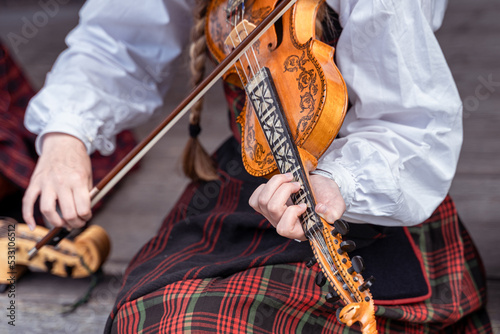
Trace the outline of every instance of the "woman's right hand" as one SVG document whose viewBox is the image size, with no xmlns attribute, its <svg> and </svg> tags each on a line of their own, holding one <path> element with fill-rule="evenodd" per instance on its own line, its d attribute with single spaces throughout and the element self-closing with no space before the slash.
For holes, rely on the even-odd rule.
<svg viewBox="0 0 500 334">
<path fill-rule="evenodd" d="M 35 202 L 40 196 L 40 211 L 50 224 L 60 227 L 73 228 L 82 227 L 92 216 L 91 209 L 90 192 L 92 185 L 92 176 L 91 163 L 84 144 L 78 138 L 62 133 L 50 133 L 43 136 L 42 153 L 38 161 L 23 199 L 23 218 L 31 229 L 35 228 L 35 222 L 33 214 Z M 61 215 L 57 212 L 59 208 Z"/>
</svg>

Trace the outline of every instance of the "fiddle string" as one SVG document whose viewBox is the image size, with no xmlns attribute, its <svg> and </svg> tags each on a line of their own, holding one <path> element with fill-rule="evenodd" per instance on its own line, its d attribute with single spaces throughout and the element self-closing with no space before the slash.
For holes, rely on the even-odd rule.
<svg viewBox="0 0 500 334">
<path fill-rule="evenodd" d="M 243 74 L 246 81 L 248 83 L 250 79 L 245 71 L 243 62 L 240 57 L 238 60 L 239 63 L 241 68 L 241 71 L 237 68 L 236 67 L 238 75 L 239 76 L 241 81 L 244 82 L 242 75 Z M 235 46 L 236 48 L 235 40 L 234 42 L 233 38 L 231 34 L 229 36 L 232 44 L 234 49 Z M 246 55 L 246 53 L 249 51 L 245 52 L 245 57 Z"/>
<path fill-rule="evenodd" d="M 322 234 L 315 229 L 314 230 L 312 236 L 314 240 L 323 254 L 327 260 L 329 265 L 331 269 L 336 269 L 329 253 L 328 248 Z M 253 55 L 249 58 L 247 53 L 245 53 L 245 57 L 248 63 L 251 70 L 252 77 L 255 76 L 255 72 L 261 69 L 261 67 L 259 63 L 258 58 L 255 52 L 255 48 L 252 46 L 250 49 Z M 242 40 L 239 30 L 237 33 L 240 44 Z M 244 25 L 245 33 L 247 36 L 249 33 Z M 241 68 L 245 68 L 244 67 L 240 59 Z M 250 59 L 254 60 L 255 64 L 252 64 Z M 253 65 L 256 65 L 256 70 L 253 70 Z M 273 130 L 276 131 L 273 123 L 272 126 Z M 231 36 L 231 40 L 234 47 L 234 42 Z M 303 186 L 303 184 L 300 185 Z M 248 76 L 247 79 L 248 81 Z"/>
<path fill-rule="evenodd" d="M 324 239 L 323 235 L 315 229 L 314 230 L 312 236 L 321 251 L 323 255 L 327 260 L 329 265 L 331 269 L 336 269 L 329 253 L 328 248 Z M 250 49 L 252 53 L 252 58 L 255 62 L 256 68 L 255 72 L 261 69 L 261 67 L 259 63 L 258 58 L 255 52 L 255 48 L 252 46 Z M 253 68 L 250 60 L 247 54 L 245 54 L 246 58 L 250 65 L 250 68 Z M 238 33 L 239 42 L 241 43 L 242 40 L 240 34 Z M 245 33 L 247 36 L 249 33 L 244 25 Z M 272 128 L 276 133 L 276 129 L 273 123 Z M 252 76 L 256 75 L 252 69 Z M 301 182 L 301 186 L 305 186 L 302 184 Z"/>
<path fill-rule="evenodd" d="M 250 49 L 251 50 L 253 55 L 253 59 L 255 60 L 257 72 L 261 70 L 261 67 L 259 63 L 258 58 L 255 52 L 253 45 L 252 45 Z M 244 26 L 245 32 L 245 33 L 248 37 L 249 32 L 247 30 L 246 26 Z"/>
<path fill-rule="evenodd" d="M 342 285 L 346 284 L 345 280 L 344 280 L 342 275 L 337 276 L 339 269 L 335 265 L 331 256 L 329 256 L 330 252 L 328 250 L 325 239 L 322 233 L 316 229 L 313 230 L 312 237 L 314 243 L 315 241 L 323 254 L 325 259 L 327 260 L 328 264 L 332 270 L 336 270 L 333 272 L 333 276 L 336 276 L 337 280 L 339 280 Z M 352 294 L 352 297 L 357 300 L 358 299 L 355 294 Z M 333 251 L 337 251 L 334 248 Z"/>
<path fill-rule="evenodd" d="M 317 246 L 322 249 L 321 250 L 331 269 L 334 270 L 333 275 L 342 285 L 343 287 L 346 286 L 350 289 L 349 285 L 347 284 L 342 275 L 338 275 L 338 273 L 339 269 L 334 265 L 332 257 L 330 256 L 326 245 L 324 242 L 325 241 L 322 234 L 316 231 L 314 231 L 313 242 L 318 242 L 319 239 L 321 246 Z M 357 302 L 359 301 L 358 298 L 357 294 L 351 292 L 350 296 Z"/>
<path fill-rule="evenodd" d="M 248 51 L 244 53 L 244 55 L 248 63 L 248 67 L 250 71 L 251 77 L 251 78 L 255 77 L 258 67 L 254 71 L 254 67 L 252 66 L 256 65 L 252 63 L 251 58 L 248 54 Z M 237 31 L 238 42 L 241 43 L 243 39 L 241 36 L 239 31 Z M 258 63 L 258 62 L 255 56 L 255 51 L 254 54 L 253 60 Z M 246 33 L 246 28 L 243 24 L 245 31 L 246 35 L 248 35 L 247 31 Z M 253 44 L 250 48 L 252 50 L 254 50 Z M 242 68 L 243 68 L 243 64 L 241 63 Z"/>
<path fill-rule="evenodd" d="M 311 235 L 312 242 L 316 244 L 317 248 L 322 254 L 336 279 L 339 280 L 342 285 L 347 284 L 343 278 L 342 275 L 338 275 L 339 270 L 334 263 L 334 262 L 323 234 L 318 229 L 314 228 Z M 247 83 L 251 80 L 249 77 L 250 75 L 252 79 L 261 68 L 254 46 L 251 46 L 249 50 L 243 54 L 248 64 L 249 74 L 245 69 L 244 63 L 241 57 L 238 61 L 240 64 L 242 70 L 237 72 L 242 80 L 242 71 Z M 241 43 L 243 39 L 241 36 L 239 31 L 237 31 L 238 42 Z M 229 35 L 234 48 L 236 45 L 232 35 Z M 249 33 L 246 26 L 243 25 L 246 37 Z M 353 293 L 350 295 L 357 301 L 357 296 Z M 276 131 L 274 124 L 272 124 L 273 131 Z M 321 219 L 317 218 L 321 224 L 322 225 Z M 301 187 L 305 186 L 301 181 Z M 306 218 L 307 219 L 311 216 L 308 214 Z M 314 212 L 313 210 L 313 215 L 318 215 Z M 333 251 L 337 251 L 334 248 Z"/>
<path fill-rule="evenodd" d="M 321 252 L 333 274 L 343 285 L 346 283 L 344 279 L 339 279 L 338 273 L 338 269 L 334 262 L 325 239 L 321 231 L 317 229 L 313 229 L 311 236 L 313 243 L 315 243 L 320 252 Z M 253 58 L 257 67 L 257 69 L 261 69 L 257 56 L 256 56 L 254 47 L 252 45 L 251 49 L 253 54 L 251 58 Z M 314 211 L 312 211 L 316 218 L 315 220 L 320 222 L 322 226 L 322 222 Z M 311 214 L 306 214 L 306 217 L 302 220 L 305 221 L 311 218 Z M 276 133 L 275 124 L 274 123 L 270 125 Z M 302 188 L 306 188 L 302 181 L 300 182 Z M 296 176 L 297 181 L 300 181 L 300 176 Z M 310 192 L 309 188 L 306 192 Z M 246 30 L 245 32 L 247 35 L 248 33 Z M 353 297 L 357 300 L 356 296 Z M 332 251 L 336 251 L 334 248 Z M 342 277 L 342 275 L 339 276 Z"/>
<path fill-rule="evenodd" d="M 337 275 L 338 270 L 334 263 L 327 246 L 326 241 L 321 231 L 316 228 L 312 228 L 311 239 L 315 243 L 317 247 L 322 253 L 324 257 L 327 261 L 329 266 L 332 270 L 335 270 L 334 275 Z M 306 221 L 311 219 L 311 216 L 315 216 L 314 221 L 321 223 L 322 228 L 322 222 L 314 210 L 309 211 L 311 212 L 306 211 L 302 216 L 302 220 Z M 296 181 L 299 181 L 301 185 L 301 188 L 305 188 L 305 184 L 300 180 L 300 176 L 296 176 Z M 309 189 L 303 191 L 310 193 Z M 304 197 L 304 200 L 307 200 L 307 197 Z M 314 204 L 313 202 L 309 204 Z"/>
</svg>

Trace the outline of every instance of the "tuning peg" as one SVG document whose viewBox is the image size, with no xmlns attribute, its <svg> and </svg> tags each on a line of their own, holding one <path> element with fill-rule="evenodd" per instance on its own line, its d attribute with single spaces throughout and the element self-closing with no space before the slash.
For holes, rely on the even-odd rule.
<svg viewBox="0 0 500 334">
<path fill-rule="evenodd" d="M 314 258 L 309 259 L 306 263 L 306 267 L 310 268 L 317 262 L 316 258 L 312 257 Z"/>
<path fill-rule="evenodd" d="M 334 228 L 331 232 L 334 237 L 337 234 L 339 234 L 343 236 L 347 234 L 349 231 L 349 227 L 348 223 L 341 219 L 339 219 L 334 222 Z"/>
<path fill-rule="evenodd" d="M 355 250 L 356 246 L 355 242 L 351 240 L 348 240 L 341 242 L 339 250 L 338 248 L 338 253 L 341 255 L 345 253 L 346 252 L 350 252 L 354 250 Z"/>
<path fill-rule="evenodd" d="M 349 274 L 353 274 L 354 272 L 359 273 L 359 274 L 363 272 L 364 268 L 364 262 L 361 256 L 354 256 L 351 260 L 352 265 L 349 269 L 348 267 L 348 272 Z"/>
<path fill-rule="evenodd" d="M 362 292 L 370 288 L 375 280 L 375 279 L 372 275 L 371 277 L 364 281 L 365 282 L 358 287 L 359 291 Z"/>
<path fill-rule="evenodd" d="M 334 303 L 340 299 L 340 296 L 334 291 L 330 291 L 325 297 L 326 301 L 332 303 Z"/>
<path fill-rule="evenodd" d="M 320 271 L 317 275 L 315 279 L 315 283 L 319 286 L 322 287 L 326 282 L 326 278 L 324 274 Z"/>
</svg>

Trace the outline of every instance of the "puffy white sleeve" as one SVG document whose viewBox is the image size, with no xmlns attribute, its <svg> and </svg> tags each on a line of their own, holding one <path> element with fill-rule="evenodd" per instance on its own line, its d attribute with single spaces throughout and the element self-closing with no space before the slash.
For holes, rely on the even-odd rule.
<svg viewBox="0 0 500 334">
<path fill-rule="evenodd" d="M 72 135 L 82 140 L 90 153 L 97 149 L 103 154 L 110 154 L 115 148 L 114 135 L 122 130 L 139 124 L 147 119 L 162 103 L 162 97 L 168 88 L 172 70 L 172 63 L 180 54 L 188 38 L 191 22 L 191 14 L 190 1 L 176 0 L 151 0 L 139 2 L 132 0 L 88 0 L 81 10 L 79 24 L 66 38 L 68 49 L 61 54 L 46 79 L 44 87 L 31 101 L 28 107 L 25 119 L 25 126 L 31 131 L 39 135 L 36 144 L 39 154 L 43 135 L 50 132 L 60 132 Z"/>
<path fill-rule="evenodd" d="M 390 226 L 419 224 L 428 218 L 446 196 L 455 172 L 462 140 L 462 104 L 452 76 L 433 32 L 440 26 L 446 6 L 446 0 L 408 0 L 402 1 L 380 0 L 328 0 L 329 5 L 337 12 L 343 29 L 336 48 L 336 61 L 348 87 L 349 99 L 352 104 L 340 132 L 341 138 L 336 139 L 319 162 L 318 168 L 331 173 L 339 186 L 347 207 L 344 217 L 347 221 Z"/>
</svg>

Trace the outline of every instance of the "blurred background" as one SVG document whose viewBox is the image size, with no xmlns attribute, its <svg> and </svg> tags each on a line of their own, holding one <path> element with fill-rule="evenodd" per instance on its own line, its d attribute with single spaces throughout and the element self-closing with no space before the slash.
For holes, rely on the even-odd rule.
<svg viewBox="0 0 500 334">
<path fill-rule="evenodd" d="M 436 33 L 458 86 L 464 105 L 464 142 L 457 172 L 451 191 L 461 217 L 475 240 L 486 266 L 489 290 L 489 309 L 496 332 L 500 333 L 500 243 L 497 239 L 500 235 L 500 34 L 500 0 L 450 1 L 442 28 Z M 15 333 L 97 333 L 101 332 L 119 287 L 121 276 L 128 262 L 138 249 L 153 236 L 164 216 L 175 202 L 187 182 L 180 170 L 180 155 L 187 139 L 187 120 L 183 119 L 141 162 L 141 168 L 127 176 L 107 203 L 95 216 L 92 222 L 104 226 L 111 238 L 114 247 L 104 267 L 105 277 L 93 294 L 91 301 L 67 317 L 60 314 L 61 304 L 73 302 L 84 293 L 89 283 L 88 279 L 75 280 L 55 277 L 45 273 L 32 273 L 18 282 L 16 301 L 18 309 Z M 0 39 L 20 65 L 34 88 L 39 90 L 58 54 L 65 48 L 64 37 L 78 23 L 78 12 L 83 4 L 83 0 L 0 0 Z M 205 116 L 202 121 L 203 131 L 200 138 L 208 150 L 214 150 L 229 134 L 224 100 L 215 98 L 220 96 L 221 85 L 215 85 L 213 94 L 208 94 L 205 108 L 210 108 L 210 117 Z M 181 61 L 175 86 L 167 97 L 164 109 L 148 123 L 134 131 L 138 139 L 145 136 L 184 96 L 188 90 L 186 61 Z M 10 330 L 2 319 L 0 323 L 0 333 L 4 333 L 3 328 Z M 0 295 L 0 305 L 7 301 L 6 295 Z"/>
</svg>

